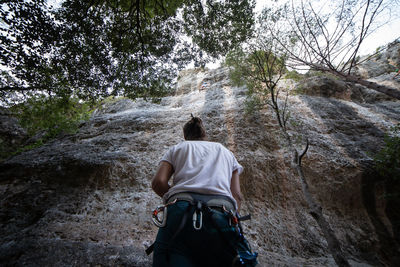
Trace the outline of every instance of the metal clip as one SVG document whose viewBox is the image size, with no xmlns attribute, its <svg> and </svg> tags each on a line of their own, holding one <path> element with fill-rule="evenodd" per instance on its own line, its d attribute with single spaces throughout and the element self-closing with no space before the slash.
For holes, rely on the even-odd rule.
<svg viewBox="0 0 400 267">
<path fill-rule="evenodd" d="M 167 206 L 162 206 L 164 205 L 160 206 L 159 206 L 153 211 L 152 216 L 152 220 L 155 225 L 160 228 L 165 226 L 166 225 L 167 211 Z M 163 214 L 161 220 L 158 215 L 161 211 Z"/>
<path fill-rule="evenodd" d="M 193 214 L 193 226 L 195 230 L 200 230 L 202 227 L 202 210 L 201 212 L 202 207 L 202 203 L 199 201 L 197 204 L 196 209 Z M 198 218 L 197 212 L 199 212 L 199 225 L 197 225 L 197 216 Z"/>
<path fill-rule="evenodd" d="M 197 212 L 196 210 L 193 214 L 193 226 L 195 230 L 200 230 L 202 227 L 202 213 L 203 212 L 199 211 L 199 224 L 197 227 L 197 220 L 198 214 L 197 216 Z"/>
</svg>

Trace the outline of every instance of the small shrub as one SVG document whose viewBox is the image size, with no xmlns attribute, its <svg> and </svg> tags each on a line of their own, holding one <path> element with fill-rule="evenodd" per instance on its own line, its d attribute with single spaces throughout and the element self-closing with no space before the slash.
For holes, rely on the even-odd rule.
<svg viewBox="0 0 400 267">
<path fill-rule="evenodd" d="M 386 134 L 384 140 L 385 144 L 383 148 L 374 156 L 374 160 L 376 169 L 380 175 L 384 178 L 385 182 L 392 188 L 400 188 L 400 124 L 398 124 L 391 129 L 391 134 Z M 393 198 L 400 199 L 400 192 L 397 192 L 387 197 Z"/>
<path fill-rule="evenodd" d="M 253 95 L 250 95 L 246 98 L 245 103 L 245 113 L 248 114 L 254 114 L 261 109 L 264 105 L 261 99 Z"/>
<path fill-rule="evenodd" d="M 374 160 L 375 161 L 377 170 L 379 171 L 381 175 L 395 179 L 400 179 L 400 123 L 394 127 L 391 128 L 391 134 L 386 134 L 384 140 L 385 144 L 383 148 L 375 155 Z"/>
<path fill-rule="evenodd" d="M 286 72 L 285 77 L 287 79 L 291 79 L 297 82 L 298 82 L 304 79 L 304 75 L 301 74 L 294 70 Z"/>
<path fill-rule="evenodd" d="M 91 107 L 88 103 L 80 102 L 77 98 L 61 97 L 50 97 L 42 95 L 32 97 L 23 103 L 17 104 L 10 108 L 12 112 L 19 120 L 21 126 L 26 129 L 31 141 L 10 154 L 16 154 L 40 146 L 49 140 L 54 138 L 61 134 L 70 134 L 75 133 L 78 129 L 79 124 L 83 121 L 88 119 L 91 113 Z"/>
<path fill-rule="evenodd" d="M 14 112 L 17 116 L 20 122 L 21 126 L 27 130 L 29 135 L 33 136 L 42 131 L 46 131 L 45 139 L 54 137 L 63 132 L 66 133 L 75 133 L 80 122 L 89 118 L 90 112 L 90 106 L 85 103 L 81 103 L 77 98 L 37 96 L 29 99 L 24 103 L 13 107 Z"/>
<path fill-rule="evenodd" d="M 233 85 L 236 86 L 242 86 L 246 84 L 247 82 L 247 77 L 248 69 L 251 68 L 250 64 L 246 61 L 246 57 L 247 57 L 246 53 L 241 49 L 238 48 L 229 52 L 226 57 L 225 62 L 222 64 L 227 67 L 230 67 L 229 76 L 230 80 L 231 80 Z"/>
<path fill-rule="evenodd" d="M 302 84 L 298 84 L 291 92 L 291 94 L 297 95 L 301 95 L 305 94 L 306 91 L 305 90 L 304 86 Z"/>
</svg>

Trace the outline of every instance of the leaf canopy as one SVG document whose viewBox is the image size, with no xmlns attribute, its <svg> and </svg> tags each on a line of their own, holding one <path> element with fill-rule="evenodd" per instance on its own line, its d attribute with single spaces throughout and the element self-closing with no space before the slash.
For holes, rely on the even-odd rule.
<svg viewBox="0 0 400 267">
<path fill-rule="evenodd" d="M 254 0 L 209 0 L 205 1 L 185 0 L 65 0 L 59 8 L 53 8 L 44 0 L 18 1 L 0 1 L 0 63 L 5 70 L 0 78 L 0 96 L 4 101 L 17 96 L 21 97 L 38 92 L 45 92 L 49 95 L 65 96 L 73 95 L 83 99 L 97 99 L 112 95 L 121 95 L 133 98 L 140 97 L 160 97 L 170 90 L 178 71 L 193 61 L 197 65 L 203 65 L 209 60 L 217 58 L 244 41 L 251 35 L 254 22 Z"/>
</svg>

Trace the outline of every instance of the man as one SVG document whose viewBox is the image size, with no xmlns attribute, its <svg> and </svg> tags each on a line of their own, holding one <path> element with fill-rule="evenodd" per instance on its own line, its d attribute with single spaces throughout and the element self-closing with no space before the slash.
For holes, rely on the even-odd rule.
<svg viewBox="0 0 400 267">
<path fill-rule="evenodd" d="M 218 143 L 206 141 L 206 134 L 201 119 L 193 116 L 183 127 L 184 141 L 170 148 L 162 158 L 157 171 L 152 181 L 152 187 L 155 193 L 163 198 L 168 210 L 165 227 L 160 227 L 154 246 L 153 266 L 157 267 L 162 266 L 232 266 L 235 261 L 239 263 L 244 262 L 238 255 L 238 243 L 244 240 L 246 249 L 247 244 L 240 232 L 235 214 L 240 208 L 242 198 L 240 190 L 239 175 L 243 169 L 232 153 L 222 145 Z M 253 267 L 256 262 L 256 254 L 252 254 L 249 247 L 249 255 L 254 256 Z M 174 174 L 172 186 L 167 183 Z"/>
</svg>

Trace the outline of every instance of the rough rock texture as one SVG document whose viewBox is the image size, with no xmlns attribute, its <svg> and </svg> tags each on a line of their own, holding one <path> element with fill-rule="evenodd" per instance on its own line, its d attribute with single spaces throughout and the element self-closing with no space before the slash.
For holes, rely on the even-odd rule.
<svg viewBox="0 0 400 267">
<path fill-rule="evenodd" d="M 350 100 L 358 102 L 364 101 L 363 100 L 361 89 L 332 76 L 315 76 L 306 79 L 302 81 L 297 90 L 302 94 L 313 96 L 330 97 L 346 100 Z"/>
<path fill-rule="evenodd" d="M 211 141 L 220 142 L 232 150 L 246 170 L 240 177 L 244 197 L 243 214 L 251 213 L 253 219 L 244 223 L 247 236 L 254 250 L 259 252 L 260 266 L 335 266 L 334 262 L 327 249 L 327 245 L 317 225 L 308 212 L 298 179 L 290 167 L 290 158 L 285 149 L 277 123 L 271 110 L 264 110 L 248 116 L 244 112 L 246 88 L 230 86 L 227 69 L 222 68 L 206 72 L 188 71 L 178 80 L 177 95 L 163 98 L 159 105 L 139 100 L 135 101 L 123 100 L 108 104 L 81 127 L 76 135 L 63 137 L 34 150 L 15 156 L 0 165 L 0 266 L 151 266 L 151 257 L 145 256 L 144 249 L 154 240 L 157 228 L 151 223 L 150 212 L 161 200 L 150 190 L 150 182 L 159 160 L 168 147 L 182 141 L 182 126 L 192 113 L 203 118 Z M 400 252 L 392 227 L 393 221 L 385 209 L 384 186 L 367 167 L 371 160 L 369 154 L 379 149 L 383 142 L 383 135 L 391 126 L 400 121 L 400 101 L 385 100 L 363 101 L 366 95 L 361 91 L 356 103 L 349 98 L 339 98 L 307 95 L 293 95 L 289 97 L 294 124 L 292 133 L 300 132 L 310 140 L 311 147 L 303 162 L 312 192 L 324 209 L 324 213 L 341 242 L 346 255 L 353 266 L 395 266 L 395 255 Z"/>
<path fill-rule="evenodd" d="M 341 80 L 331 74 L 321 74 L 317 72 L 310 72 L 312 77 L 305 79 L 298 85 L 296 89 L 299 93 L 314 96 L 331 97 L 344 100 L 358 102 L 365 102 L 370 103 L 375 102 L 390 101 L 393 99 L 386 95 L 370 89 Z M 355 68 L 352 74 L 358 76 L 363 79 L 393 88 L 398 88 L 398 84 L 400 80 L 400 76 L 396 77 L 397 71 L 400 67 L 400 41 L 396 41 L 389 44 L 385 50 L 371 57 L 366 56 L 359 60 L 363 62 Z M 365 61 L 368 57 L 370 60 Z"/>
<path fill-rule="evenodd" d="M 384 51 L 379 52 L 369 59 L 370 60 L 365 61 L 369 56 L 362 57 L 359 61 L 363 63 L 354 70 L 356 74 L 363 78 L 370 78 L 380 76 L 387 73 L 394 72 L 399 69 L 400 67 L 400 39 L 391 43 L 390 43 Z M 393 73 L 393 77 L 395 73 Z"/>
</svg>

